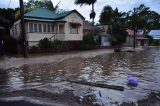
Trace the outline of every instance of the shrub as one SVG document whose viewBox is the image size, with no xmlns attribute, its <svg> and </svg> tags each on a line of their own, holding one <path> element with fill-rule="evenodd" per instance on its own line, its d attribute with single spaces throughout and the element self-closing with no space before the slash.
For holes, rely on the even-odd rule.
<svg viewBox="0 0 160 106">
<path fill-rule="evenodd" d="M 111 33 L 112 31 L 111 36 L 112 34 L 110 41 L 112 45 L 121 45 L 126 42 L 126 38 L 128 34 L 126 31 L 126 29 L 124 29 L 121 25 L 117 24 L 113 24 L 112 26 L 112 30 Z"/>
<path fill-rule="evenodd" d="M 58 40 L 56 40 L 52 41 L 52 44 L 51 44 L 54 50 L 64 50 L 68 47 L 67 46 L 66 42 Z"/>
<path fill-rule="evenodd" d="M 52 44 L 52 42 L 47 38 L 43 38 L 45 39 L 41 39 L 39 42 L 38 46 L 43 49 L 50 48 L 51 48 Z"/>
<path fill-rule="evenodd" d="M 92 49 L 93 46 L 92 45 L 87 43 L 81 42 L 80 45 L 80 49 L 83 50 L 88 50 Z"/>
<path fill-rule="evenodd" d="M 39 48 L 36 46 L 31 46 L 29 50 L 30 53 L 35 53 L 39 52 Z"/>
<path fill-rule="evenodd" d="M 118 41 L 116 37 L 115 36 L 111 36 L 109 39 L 109 40 L 111 43 L 111 45 L 115 45 L 118 44 Z"/>
<path fill-rule="evenodd" d="M 146 35 L 146 38 L 150 39 L 149 40 L 149 45 L 153 43 L 154 40 L 152 36 Z"/>
<path fill-rule="evenodd" d="M 159 46 L 160 45 L 160 41 L 158 40 L 153 40 L 152 45 L 153 46 Z"/>
<path fill-rule="evenodd" d="M 95 46 L 96 42 L 95 42 L 93 33 L 91 32 L 89 33 L 83 37 L 83 41 L 81 42 L 80 43 L 80 47 L 79 45 L 80 49 L 85 50 L 91 49 Z"/>
</svg>

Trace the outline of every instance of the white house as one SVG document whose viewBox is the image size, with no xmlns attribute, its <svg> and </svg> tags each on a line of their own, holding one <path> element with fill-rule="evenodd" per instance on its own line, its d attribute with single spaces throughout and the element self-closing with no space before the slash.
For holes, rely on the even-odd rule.
<svg viewBox="0 0 160 106">
<path fill-rule="evenodd" d="M 159 39 L 160 41 L 160 30 L 152 30 L 147 34 L 153 37 L 153 39 Z"/>
<path fill-rule="evenodd" d="M 43 8 L 37 8 L 32 11 L 25 14 L 24 13 L 25 26 L 26 40 L 28 41 L 28 45 L 30 46 L 37 45 L 40 40 L 44 38 L 47 38 L 51 40 L 55 40 L 72 41 L 78 41 L 83 40 L 83 24 L 84 18 L 79 12 L 75 10 L 64 12 L 59 12 L 51 11 L 47 9 Z M 21 29 L 20 20 L 19 20 L 17 21 L 16 21 L 10 30 L 10 35 L 15 38 L 17 39 L 20 37 Z"/>
<path fill-rule="evenodd" d="M 148 44 L 148 38 L 145 38 L 145 37 L 142 30 L 139 30 L 135 32 L 135 38 L 136 46 L 147 46 Z M 133 46 L 134 36 L 134 30 L 130 29 L 125 30 L 127 31 L 128 35 L 126 39 L 126 43 L 123 45 L 128 46 Z"/>
<path fill-rule="evenodd" d="M 96 26 L 96 28 L 100 31 L 98 35 L 98 36 L 100 39 L 100 46 L 102 47 L 106 47 L 111 46 L 111 44 L 109 40 L 111 36 L 111 35 L 107 33 L 108 29 L 108 25 L 103 25 L 99 26 Z"/>
</svg>

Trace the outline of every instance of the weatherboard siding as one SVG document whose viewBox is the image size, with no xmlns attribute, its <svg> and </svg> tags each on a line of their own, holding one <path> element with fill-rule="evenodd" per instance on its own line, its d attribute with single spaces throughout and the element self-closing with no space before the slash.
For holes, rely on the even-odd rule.
<svg viewBox="0 0 160 106">
<path fill-rule="evenodd" d="M 20 26 L 21 28 L 20 21 L 21 20 L 19 20 L 15 22 L 13 26 L 12 26 L 10 30 L 10 34 L 13 38 L 18 39 L 20 38 L 20 33 L 21 35 L 20 31 L 21 33 Z"/>
<path fill-rule="evenodd" d="M 65 40 L 68 41 L 76 41 L 83 40 L 83 20 L 80 16 L 75 13 L 72 13 L 66 17 L 65 18 L 66 23 L 65 24 Z M 76 23 L 80 23 L 82 25 L 80 26 L 79 26 L 78 30 L 78 34 L 71 34 L 70 31 L 71 25 L 70 27 L 70 22 Z"/>
<path fill-rule="evenodd" d="M 60 17 L 63 18 L 64 22 L 60 21 L 61 22 L 55 21 L 57 22 L 52 22 L 48 21 L 48 22 L 45 21 L 25 20 L 25 25 L 26 39 L 28 42 L 29 46 L 37 45 L 41 39 L 47 38 L 53 41 L 54 40 L 56 39 L 66 41 L 78 41 L 83 40 L 83 22 L 84 18 L 80 16 L 77 12 L 73 12 L 68 15 L 64 17 Z M 13 26 L 10 31 L 11 36 L 17 39 L 19 37 L 20 37 L 21 28 L 20 25 L 20 20 L 16 22 L 15 22 Z M 45 23 L 46 25 L 46 27 L 48 27 L 47 25 L 50 25 L 50 28 L 54 31 L 48 32 L 48 28 L 46 28 L 45 27 L 46 31 L 44 31 L 44 27 L 43 26 Z M 75 30 L 75 27 L 73 27 L 73 24 L 78 26 L 78 33 L 76 33 L 73 32 L 75 31 L 77 32 L 77 30 Z M 16 25 L 18 25 L 18 27 L 16 27 L 16 34 L 14 30 Z M 42 26 L 41 31 L 39 25 L 40 23 Z M 60 25 L 64 25 L 64 29 L 62 26 Z M 54 28 L 51 26 L 54 25 Z M 71 29 L 72 27 L 72 31 Z"/>
</svg>

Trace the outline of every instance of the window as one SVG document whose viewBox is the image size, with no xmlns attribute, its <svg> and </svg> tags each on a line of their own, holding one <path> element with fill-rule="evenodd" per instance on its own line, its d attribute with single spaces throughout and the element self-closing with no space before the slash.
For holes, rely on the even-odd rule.
<svg viewBox="0 0 160 106">
<path fill-rule="evenodd" d="M 59 33 L 62 34 L 64 33 L 64 25 L 63 24 L 59 24 Z"/>
<path fill-rule="evenodd" d="M 79 26 L 76 24 L 71 24 L 70 27 L 70 33 L 73 34 L 78 34 L 78 30 Z"/>
<path fill-rule="evenodd" d="M 43 32 L 46 32 L 46 24 L 43 24 Z"/>
<path fill-rule="evenodd" d="M 42 32 L 42 24 L 39 24 L 39 32 Z"/>
<path fill-rule="evenodd" d="M 29 32 L 40 32 L 49 33 L 54 32 L 54 25 L 49 24 L 45 24 L 39 23 L 41 24 L 37 23 L 29 23 Z"/>
<path fill-rule="evenodd" d="M 34 24 L 34 32 L 38 32 L 37 24 Z"/>
<path fill-rule="evenodd" d="M 51 27 L 51 32 L 55 32 L 54 28 L 55 28 L 53 24 Z"/>
<path fill-rule="evenodd" d="M 51 32 L 51 28 L 49 23 L 47 26 L 47 30 L 49 31 L 46 32 Z"/>
<path fill-rule="evenodd" d="M 29 32 L 33 32 L 33 23 L 29 23 Z"/>
</svg>

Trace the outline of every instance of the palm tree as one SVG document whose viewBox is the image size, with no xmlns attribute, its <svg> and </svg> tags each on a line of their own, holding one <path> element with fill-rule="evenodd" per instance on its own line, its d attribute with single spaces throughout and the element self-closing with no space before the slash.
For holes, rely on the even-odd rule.
<svg viewBox="0 0 160 106">
<path fill-rule="evenodd" d="M 112 20 L 113 16 L 113 10 L 111 6 L 107 5 L 106 7 L 105 5 L 100 15 L 100 20 L 99 21 L 101 25 L 111 25 L 113 22 L 113 18 Z"/>
<path fill-rule="evenodd" d="M 92 5 L 92 9 L 90 15 L 91 20 L 92 18 L 93 26 L 94 24 L 94 19 L 96 14 L 94 10 L 94 4 L 95 4 L 97 0 L 75 0 L 75 4 L 82 6 L 83 5 Z"/>
</svg>

